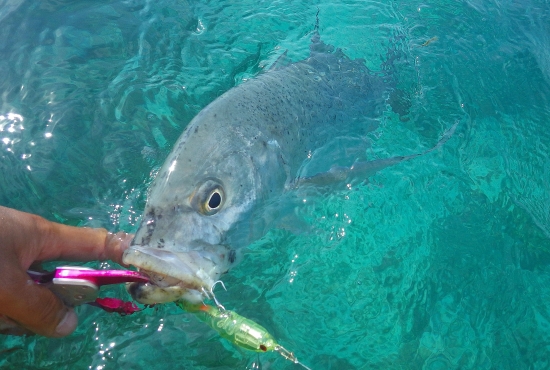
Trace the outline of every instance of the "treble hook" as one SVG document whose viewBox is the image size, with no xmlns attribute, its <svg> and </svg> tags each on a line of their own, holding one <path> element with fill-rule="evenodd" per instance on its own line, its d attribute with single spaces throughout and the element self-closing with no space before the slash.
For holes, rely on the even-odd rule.
<svg viewBox="0 0 550 370">
<path fill-rule="evenodd" d="M 201 288 L 203 292 L 206 296 L 214 301 L 217 307 L 223 311 L 225 311 L 226 310 L 224 306 L 218 301 L 213 291 L 215 286 L 219 283 L 220 283 L 225 291 L 227 291 L 227 290 L 223 282 L 224 281 L 219 280 L 213 283 L 208 293 L 204 288 L 204 287 Z"/>
</svg>

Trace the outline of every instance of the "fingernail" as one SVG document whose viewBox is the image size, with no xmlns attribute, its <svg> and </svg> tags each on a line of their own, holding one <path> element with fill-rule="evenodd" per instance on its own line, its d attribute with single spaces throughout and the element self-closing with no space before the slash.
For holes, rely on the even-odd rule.
<svg viewBox="0 0 550 370">
<path fill-rule="evenodd" d="M 76 328 L 78 321 L 77 315 L 71 307 L 66 313 L 64 317 L 61 321 L 56 328 L 56 333 L 60 336 L 66 336 L 72 333 Z"/>
</svg>

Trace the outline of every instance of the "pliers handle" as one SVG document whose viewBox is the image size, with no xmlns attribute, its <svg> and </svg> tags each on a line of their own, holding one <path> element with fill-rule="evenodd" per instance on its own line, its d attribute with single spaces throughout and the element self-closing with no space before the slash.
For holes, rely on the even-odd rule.
<svg viewBox="0 0 550 370">
<path fill-rule="evenodd" d="M 98 297 L 100 287 L 104 285 L 127 283 L 128 282 L 141 282 L 145 283 L 150 280 L 147 276 L 139 272 L 127 270 L 97 270 L 85 267 L 65 266 L 61 266 L 50 272 L 40 272 L 29 270 L 27 272 L 33 281 L 38 284 L 46 286 L 51 290 L 69 306 L 76 306 L 81 304 L 94 302 Z"/>
</svg>

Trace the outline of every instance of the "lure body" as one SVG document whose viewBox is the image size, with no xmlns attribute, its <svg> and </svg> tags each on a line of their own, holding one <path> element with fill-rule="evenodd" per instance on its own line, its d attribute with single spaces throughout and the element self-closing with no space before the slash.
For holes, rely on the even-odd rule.
<svg viewBox="0 0 550 370">
<path fill-rule="evenodd" d="M 280 347 L 265 328 L 251 320 L 242 316 L 231 310 L 223 310 L 215 306 L 203 304 L 191 304 L 186 301 L 179 301 L 175 303 L 181 308 L 196 315 L 202 321 L 219 333 L 220 336 L 228 340 L 238 346 L 245 349 L 257 352 L 275 351 Z"/>
<path fill-rule="evenodd" d="M 195 315 L 202 321 L 219 333 L 220 336 L 240 347 L 249 350 L 257 352 L 264 352 L 273 351 L 278 353 L 284 358 L 309 370 L 311 369 L 299 361 L 294 354 L 277 343 L 273 337 L 265 328 L 253 321 L 240 315 L 233 311 L 227 310 L 216 301 L 218 306 L 209 305 L 202 303 L 194 304 L 184 300 L 180 300 L 175 302 L 177 306 Z"/>
</svg>

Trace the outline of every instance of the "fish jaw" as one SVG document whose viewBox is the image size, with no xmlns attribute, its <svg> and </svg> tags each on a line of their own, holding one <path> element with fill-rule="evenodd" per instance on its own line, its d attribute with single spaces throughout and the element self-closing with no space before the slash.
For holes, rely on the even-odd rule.
<svg viewBox="0 0 550 370">
<path fill-rule="evenodd" d="M 122 263 L 136 267 L 142 272 L 148 275 L 150 283 L 130 283 L 127 288 L 129 292 L 136 301 L 145 304 L 166 303 L 182 299 L 192 303 L 200 303 L 206 294 L 227 268 L 227 262 L 235 259 L 234 253 L 223 245 L 207 246 L 183 252 L 174 252 L 145 246 L 135 245 L 125 251 Z"/>
</svg>

